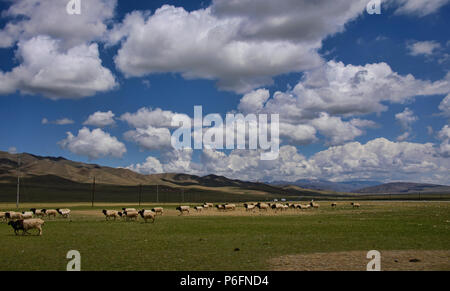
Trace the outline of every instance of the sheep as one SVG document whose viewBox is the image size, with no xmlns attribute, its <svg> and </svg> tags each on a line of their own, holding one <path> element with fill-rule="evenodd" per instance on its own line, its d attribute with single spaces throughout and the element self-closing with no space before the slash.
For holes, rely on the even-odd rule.
<svg viewBox="0 0 450 291">
<path fill-rule="evenodd" d="M 255 205 L 260 211 L 263 210 L 267 211 L 269 209 L 269 205 L 265 203 L 260 203 L 260 202 Z"/>
<path fill-rule="evenodd" d="M 202 206 L 204 210 L 208 210 L 210 206 L 207 204 L 203 204 Z"/>
<path fill-rule="evenodd" d="M 115 210 L 107 210 L 103 209 L 102 212 L 105 216 L 105 219 L 108 220 L 109 220 L 110 217 L 114 217 L 114 221 L 119 215 L 120 217 L 122 213 L 120 213 L 120 216 L 119 213 L 119 212 Z"/>
<path fill-rule="evenodd" d="M 44 217 L 45 215 L 45 213 L 40 210 L 35 208 L 31 208 L 30 211 L 33 212 L 34 216 L 39 217 Z"/>
<path fill-rule="evenodd" d="M 335 208 L 337 205 L 337 203 L 332 203 L 331 206 L 333 208 Z"/>
<path fill-rule="evenodd" d="M 22 212 L 22 215 L 23 219 L 28 219 L 33 218 L 33 212 L 29 211 L 30 212 Z"/>
<path fill-rule="evenodd" d="M 210 208 L 214 207 L 213 203 L 209 203 L 205 202 L 204 205 L 207 205 L 208 208 Z"/>
<path fill-rule="evenodd" d="M 152 219 L 152 223 L 154 223 L 156 215 L 156 213 L 152 211 L 148 211 L 144 209 L 142 209 L 142 210 L 138 212 L 145 221 L 146 223 L 148 219 Z"/>
<path fill-rule="evenodd" d="M 156 213 L 156 216 L 159 212 L 160 215 L 164 215 L 163 214 L 164 209 L 161 207 L 156 207 L 151 210 Z"/>
<path fill-rule="evenodd" d="M 178 211 L 180 211 L 180 214 L 178 215 L 182 215 L 185 212 L 187 212 L 189 215 L 190 211 L 190 206 L 179 206 L 175 209 Z"/>
<path fill-rule="evenodd" d="M 358 208 L 361 206 L 359 205 L 361 204 L 357 203 L 352 202 L 351 204 L 353 207 L 354 208 Z"/>
<path fill-rule="evenodd" d="M 11 221 L 7 224 L 12 226 L 16 235 L 18 234 L 18 230 L 22 230 L 22 235 L 26 234 L 25 233 L 29 234 L 27 230 L 33 229 L 37 229 L 39 232 L 39 236 L 43 235 L 42 234 L 42 226 L 45 222 L 41 219 L 37 218 L 33 219 L 32 217 L 31 219 L 12 221 Z"/>
<path fill-rule="evenodd" d="M 5 217 L 6 212 L 0 212 L 0 220 L 1 218 L 4 222 L 6 219 L 6 215 Z"/>
<path fill-rule="evenodd" d="M 50 218 L 50 216 L 54 216 L 52 217 L 56 218 L 56 216 L 58 213 L 55 209 L 51 209 L 47 210 L 48 209 L 42 209 L 42 212 Z"/>
<path fill-rule="evenodd" d="M 289 209 L 289 205 L 283 205 L 282 211 L 283 210 L 288 210 Z"/>
<path fill-rule="evenodd" d="M 310 207 L 317 208 L 319 208 L 319 204 L 312 201 L 310 203 Z"/>
<path fill-rule="evenodd" d="M 201 212 L 203 210 L 203 206 L 195 206 L 194 208 L 197 212 Z"/>
<path fill-rule="evenodd" d="M 139 213 L 136 211 L 128 211 L 126 210 L 122 213 L 125 215 L 127 222 L 129 219 L 133 219 L 137 221 L 137 220 Z"/>
<path fill-rule="evenodd" d="M 133 211 L 137 211 L 136 212 L 138 211 L 134 208 L 123 208 L 121 209 L 125 212 L 126 211 L 131 211 L 129 212 Z"/>
<path fill-rule="evenodd" d="M 10 211 L 5 213 L 5 218 L 9 220 L 23 220 L 23 215 L 21 213 L 12 211 Z"/>
<path fill-rule="evenodd" d="M 273 205 L 270 207 L 276 211 L 281 210 L 281 211 L 284 210 L 284 206 L 282 204 L 276 203 L 275 204 L 271 204 Z"/>
<path fill-rule="evenodd" d="M 236 205 L 234 204 L 225 204 L 224 207 L 225 212 L 227 210 L 232 210 L 232 211 L 236 209 Z"/>
<path fill-rule="evenodd" d="M 225 210 L 225 205 L 221 204 L 217 204 L 216 207 L 219 211 L 221 210 Z"/>
<path fill-rule="evenodd" d="M 64 218 L 68 218 L 70 215 L 71 210 L 69 209 L 59 209 L 59 208 L 55 210 Z"/>
<path fill-rule="evenodd" d="M 257 206 L 251 203 L 244 203 L 244 208 L 245 206 L 246 211 L 253 211 L 255 208 Z"/>
</svg>

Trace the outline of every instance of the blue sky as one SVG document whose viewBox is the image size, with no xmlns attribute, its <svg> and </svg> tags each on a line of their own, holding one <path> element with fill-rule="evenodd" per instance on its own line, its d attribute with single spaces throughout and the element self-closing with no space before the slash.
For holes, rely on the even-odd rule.
<svg viewBox="0 0 450 291">
<path fill-rule="evenodd" d="M 368 1 L 318 1 L 313 6 L 304 1 L 280 1 L 276 7 L 268 1 L 244 0 L 240 2 L 214 1 L 145 1 L 81 0 L 82 15 L 67 15 L 65 1 L 48 0 L 0 1 L 2 16 L 0 24 L 0 150 L 14 150 L 48 156 L 63 156 L 69 159 L 116 167 L 126 167 L 145 174 L 161 172 L 184 172 L 201 175 L 212 173 L 247 180 L 294 180 L 308 178 L 336 180 L 416 181 L 449 184 L 450 156 L 450 74 L 449 1 L 388 0 L 382 3 L 381 15 L 370 15 L 364 10 Z M 163 118 L 179 113 L 193 117 L 194 105 L 202 105 L 204 114 L 234 112 L 279 114 L 282 123 L 280 156 L 277 160 L 268 162 L 258 160 L 252 151 L 210 151 L 176 152 L 167 141 L 167 134 L 175 129 L 162 122 Z M 92 114 L 110 112 L 115 115 L 104 125 L 85 122 Z M 148 108 L 141 116 L 136 113 L 143 108 Z M 40 15 L 49 15 L 45 22 Z"/>
</svg>

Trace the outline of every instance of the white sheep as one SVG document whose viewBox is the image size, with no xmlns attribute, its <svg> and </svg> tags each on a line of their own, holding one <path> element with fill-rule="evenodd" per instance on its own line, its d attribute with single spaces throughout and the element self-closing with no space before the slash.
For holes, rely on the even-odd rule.
<svg viewBox="0 0 450 291">
<path fill-rule="evenodd" d="M 70 215 L 71 210 L 69 209 L 59 209 L 59 208 L 55 210 L 64 218 L 68 218 Z"/>
<path fill-rule="evenodd" d="M 357 203 L 352 202 L 351 204 L 353 207 L 354 208 L 358 208 L 361 206 L 359 205 L 361 204 Z"/>
<path fill-rule="evenodd" d="M 42 212 L 50 218 L 52 215 L 55 219 L 57 217 L 55 216 L 59 213 L 54 209 L 42 209 Z"/>
<path fill-rule="evenodd" d="M 45 213 L 41 210 L 35 208 L 31 208 L 30 211 L 32 211 L 34 215 L 34 216 L 39 217 L 44 217 L 45 215 Z"/>
<path fill-rule="evenodd" d="M 137 211 L 129 211 L 125 210 L 123 213 L 125 216 L 127 220 L 132 219 L 136 220 L 136 222 L 139 214 Z"/>
<path fill-rule="evenodd" d="M 156 207 L 151 210 L 157 215 L 159 214 L 162 215 L 163 215 L 164 209 L 161 207 Z"/>
<path fill-rule="evenodd" d="M 253 211 L 256 207 L 256 205 L 252 203 L 244 203 L 244 207 L 246 210 L 247 211 Z"/>
<path fill-rule="evenodd" d="M 28 219 L 33 218 L 33 212 L 29 211 L 30 212 L 22 212 L 22 215 L 23 219 Z"/>
<path fill-rule="evenodd" d="M 266 203 L 260 203 L 260 202 L 256 204 L 256 206 L 259 210 L 263 210 L 267 211 L 268 210 L 270 206 Z"/>
<path fill-rule="evenodd" d="M 11 220 L 22 220 L 23 218 L 23 217 L 22 213 L 11 211 L 7 212 L 5 214 L 6 219 Z"/>
<path fill-rule="evenodd" d="M 335 208 L 337 205 L 337 203 L 332 203 L 331 206 L 333 208 Z"/>
<path fill-rule="evenodd" d="M 142 209 L 142 210 L 138 212 L 145 221 L 146 223 L 148 219 L 151 219 L 152 221 L 152 223 L 154 223 L 156 215 L 156 213 L 152 211 L 148 211 L 144 209 Z"/>
<path fill-rule="evenodd" d="M 236 205 L 234 204 L 225 204 L 224 207 L 225 212 L 227 210 L 232 210 L 232 211 L 236 209 Z"/>
<path fill-rule="evenodd" d="M 123 211 L 136 211 L 136 212 L 138 211 L 134 208 L 122 208 Z"/>
<path fill-rule="evenodd" d="M 204 208 L 203 206 L 195 206 L 194 208 L 197 212 L 201 212 Z"/>
<path fill-rule="evenodd" d="M 179 206 L 175 209 L 181 212 L 180 213 L 179 215 L 181 215 L 185 212 L 187 212 L 189 215 L 189 212 L 190 206 Z"/>
<path fill-rule="evenodd" d="M 102 210 L 102 212 L 105 216 L 106 221 L 107 220 L 111 217 L 115 217 L 114 218 L 115 221 L 118 216 L 119 216 L 119 212 L 115 210 L 104 210 L 106 209 Z"/>
</svg>

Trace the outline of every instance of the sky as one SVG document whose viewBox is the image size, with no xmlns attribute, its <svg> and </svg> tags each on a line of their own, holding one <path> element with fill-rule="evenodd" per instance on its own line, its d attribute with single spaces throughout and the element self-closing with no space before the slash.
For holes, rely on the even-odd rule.
<svg viewBox="0 0 450 291">
<path fill-rule="evenodd" d="M 66 7 L 70 0 L 2 0 L 0 4 L 0 150 L 47 156 L 62 156 L 68 159 L 114 167 L 123 167 L 145 174 L 172 172 L 200 175 L 215 174 L 243 180 L 262 181 L 295 181 L 299 179 L 324 179 L 334 181 L 367 180 L 384 182 L 405 181 L 450 184 L 450 0 L 381 0 L 381 14 L 369 14 L 366 8 L 371 0 L 278 0 L 148 1 L 80 0 L 81 14 L 68 14 Z M 203 115 L 217 113 L 224 117 L 228 113 L 279 115 L 279 154 L 275 160 L 260 160 L 260 150 L 174 149 L 171 145 L 171 135 L 177 127 L 170 123 L 174 116 L 193 117 L 196 104 L 203 106 Z"/>
</svg>

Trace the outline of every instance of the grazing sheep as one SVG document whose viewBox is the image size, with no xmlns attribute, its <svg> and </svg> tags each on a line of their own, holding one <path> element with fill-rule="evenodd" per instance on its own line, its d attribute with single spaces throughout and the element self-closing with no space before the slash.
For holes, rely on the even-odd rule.
<svg viewBox="0 0 450 291">
<path fill-rule="evenodd" d="M 204 209 L 203 206 L 195 206 L 194 209 L 198 212 L 200 212 Z"/>
<path fill-rule="evenodd" d="M 50 218 L 50 216 L 54 216 L 52 217 L 56 218 L 56 216 L 58 213 L 55 209 L 51 209 L 47 210 L 48 209 L 42 209 L 42 212 Z"/>
<path fill-rule="evenodd" d="M 259 203 L 261 202 L 258 203 L 255 205 L 260 211 L 263 210 L 267 211 L 269 209 L 269 205 L 266 203 Z"/>
<path fill-rule="evenodd" d="M 136 212 L 138 211 L 134 208 L 122 208 L 123 211 L 136 211 Z"/>
<path fill-rule="evenodd" d="M 361 206 L 359 205 L 361 204 L 357 203 L 352 202 L 351 204 L 353 207 L 354 208 L 358 208 Z"/>
<path fill-rule="evenodd" d="M 23 219 L 28 219 L 33 218 L 33 214 L 30 210 L 29 212 L 22 212 L 22 215 Z"/>
<path fill-rule="evenodd" d="M 253 211 L 256 207 L 257 206 L 251 203 L 244 203 L 244 207 L 246 210 L 247 211 Z"/>
<path fill-rule="evenodd" d="M 283 205 L 278 203 L 273 204 L 271 205 L 271 209 L 274 209 L 276 211 L 281 210 L 283 209 Z"/>
<path fill-rule="evenodd" d="M 34 216 L 39 217 L 44 217 L 45 215 L 45 213 L 40 210 L 35 208 L 31 208 L 30 211 L 33 212 Z"/>
<path fill-rule="evenodd" d="M 37 229 L 39 232 L 39 236 L 42 235 L 42 225 L 44 224 L 44 220 L 38 218 L 34 219 L 30 219 L 13 221 L 11 221 L 7 224 L 12 226 L 16 235 L 18 234 L 18 230 L 22 230 L 22 235 L 26 234 L 25 233 L 29 234 L 27 230 L 33 229 Z"/>
<path fill-rule="evenodd" d="M 236 205 L 234 204 L 225 204 L 224 207 L 225 212 L 227 210 L 232 210 L 232 211 L 236 209 Z"/>
<path fill-rule="evenodd" d="M 104 210 L 106 209 L 102 210 L 102 213 L 105 215 L 105 219 L 108 220 L 109 220 L 109 218 L 113 217 L 115 221 L 118 216 L 119 216 L 121 216 L 122 213 L 120 211 L 120 215 L 119 214 L 119 212 L 115 210 Z"/>
<path fill-rule="evenodd" d="M 5 213 L 5 218 L 8 220 L 23 220 L 23 215 L 21 213 L 12 211 L 10 211 Z"/>
<path fill-rule="evenodd" d="M 331 206 L 333 208 L 335 208 L 337 205 L 337 203 L 332 203 Z"/>
<path fill-rule="evenodd" d="M 69 209 L 59 209 L 59 208 L 55 210 L 64 218 L 68 218 L 70 215 L 71 210 Z"/>
<path fill-rule="evenodd" d="M 203 209 L 208 210 L 209 209 L 209 205 L 208 204 L 204 204 L 202 205 Z"/>
<path fill-rule="evenodd" d="M 139 213 L 136 211 L 126 211 L 126 210 L 122 213 L 125 215 L 127 222 L 129 219 L 133 219 L 137 221 L 137 220 Z"/>
<path fill-rule="evenodd" d="M 312 201 L 310 203 L 310 207 L 317 208 L 319 208 L 319 204 Z"/>
<path fill-rule="evenodd" d="M 154 223 L 156 215 L 156 213 L 152 211 L 148 211 L 144 209 L 142 209 L 142 210 L 138 212 L 145 221 L 146 223 L 148 219 L 152 219 L 152 223 Z"/>
<path fill-rule="evenodd" d="M 151 210 L 155 213 L 156 213 L 156 215 L 158 214 L 163 215 L 163 213 L 164 209 L 161 207 L 156 207 Z"/>
<path fill-rule="evenodd" d="M 175 209 L 178 211 L 180 211 L 180 214 L 178 215 L 182 215 L 185 212 L 187 212 L 189 215 L 190 211 L 190 206 L 179 206 Z"/>
<path fill-rule="evenodd" d="M 225 210 L 225 205 L 221 204 L 217 204 L 216 207 L 219 211 L 221 210 Z"/>
<path fill-rule="evenodd" d="M 124 212 L 119 212 L 121 211 L 117 212 L 117 213 L 119 216 L 119 217 L 123 219 L 125 217 L 123 213 Z"/>
<path fill-rule="evenodd" d="M 205 202 L 204 205 L 207 205 L 208 208 L 213 208 L 214 207 L 213 203 L 209 203 Z"/>
</svg>

